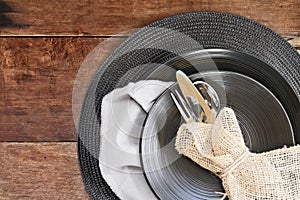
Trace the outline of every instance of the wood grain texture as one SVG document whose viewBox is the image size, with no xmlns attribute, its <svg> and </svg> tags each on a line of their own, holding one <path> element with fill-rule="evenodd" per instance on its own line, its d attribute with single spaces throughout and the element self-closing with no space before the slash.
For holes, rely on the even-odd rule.
<svg viewBox="0 0 300 200">
<path fill-rule="evenodd" d="M 86 0 L 80 1 L 70 0 L 0 0 L 0 168 L 0 199 L 10 200 L 23 199 L 89 199 L 87 195 L 82 182 L 77 159 L 76 138 L 76 131 L 72 114 L 72 102 L 75 112 L 75 125 L 77 122 L 80 108 L 88 83 L 97 68 L 110 53 L 125 38 L 113 38 L 108 41 L 103 37 L 117 34 L 127 36 L 132 33 L 132 29 L 142 27 L 158 19 L 186 12 L 201 11 L 211 11 L 226 12 L 244 16 L 257 21 L 269 27 L 280 34 L 285 35 L 287 40 L 300 51 L 300 0 L 252 0 L 183 0 L 179 1 L 161 0 L 148 1 L 144 0 L 126 0 L 118 1 L 106 0 L 96 1 Z M 101 43 L 102 47 L 96 51 L 90 51 Z M 87 56 L 94 58 L 83 63 Z M 72 101 L 72 89 L 76 94 Z M 78 37 L 63 37 L 61 36 L 80 36 Z M 74 81 L 78 87 L 74 89 Z"/>
<path fill-rule="evenodd" d="M 1 142 L 0 145 L 0 199 L 10 200 L 23 199 L 88 199 L 88 197 L 81 179 L 77 157 L 76 142 L 66 143 L 9 143 Z"/>
<path fill-rule="evenodd" d="M 300 50 L 300 37 L 286 37 L 285 39 L 294 47 L 298 50 Z"/>
<path fill-rule="evenodd" d="M 46 0 L 2 0 L 0 3 L 0 35 L 92 35 L 96 36 L 110 35 L 114 35 L 120 32 L 135 28 L 139 28 L 159 19 L 181 13 L 199 11 L 208 11 L 225 12 L 234 14 L 244 16 L 257 21 L 269 27 L 282 35 L 291 34 L 295 36 L 300 35 L 300 0 L 241 0 L 183 0 L 179 1 L 161 0 L 154 0 L 150 2 L 147 0 L 128 0 L 116 1 L 108 0 L 94 1 L 86 0 L 82 1 L 52 0 L 44 1 Z"/>
<path fill-rule="evenodd" d="M 287 37 L 282 37 L 288 42 L 300 53 L 300 37 L 286 36 Z"/>
<path fill-rule="evenodd" d="M 124 38 L 113 38 L 105 40 L 101 38 L 0 38 L 0 136 L 0 141 L 76 141 L 76 131 L 72 114 L 72 94 L 74 83 L 77 73 L 81 74 L 81 79 L 76 79 L 77 86 L 73 102 L 73 106 L 76 116 L 75 122 L 77 121 L 86 89 L 89 85 L 89 81 L 100 64 L 109 54 Z M 293 45 L 298 48 L 300 47 L 300 40 L 296 37 L 287 37 L 286 39 Z M 82 63 L 88 55 L 96 59 L 89 59 L 89 62 Z M 89 52 L 100 44 L 103 45 L 95 51 Z M 78 73 L 78 69 L 84 65 L 81 69 Z"/>
<path fill-rule="evenodd" d="M 104 40 L 100 38 L 0 38 L 0 132 L 0 141 L 76 141 L 76 133 L 72 116 L 72 95 L 73 83 L 80 65 L 88 54 L 95 46 Z"/>
</svg>

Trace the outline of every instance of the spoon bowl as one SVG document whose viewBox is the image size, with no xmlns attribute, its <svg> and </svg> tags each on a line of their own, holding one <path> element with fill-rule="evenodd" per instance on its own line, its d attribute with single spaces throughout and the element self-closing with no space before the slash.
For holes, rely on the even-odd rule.
<svg viewBox="0 0 300 200">
<path fill-rule="evenodd" d="M 211 110 L 214 116 L 215 118 L 220 110 L 220 101 L 217 93 L 211 85 L 206 82 L 202 81 L 197 81 L 192 83 L 194 84 L 194 85 L 202 96 L 207 104 Z M 204 110 L 200 111 L 203 112 L 203 111 Z"/>
</svg>

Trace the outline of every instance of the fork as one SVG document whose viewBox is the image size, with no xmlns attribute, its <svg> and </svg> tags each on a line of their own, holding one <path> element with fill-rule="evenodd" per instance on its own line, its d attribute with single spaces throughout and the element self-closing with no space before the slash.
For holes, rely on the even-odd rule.
<svg viewBox="0 0 300 200">
<path fill-rule="evenodd" d="M 175 90 L 175 94 L 171 92 L 170 94 L 175 104 L 181 115 L 185 121 L 186 123 L 197 122 L 198 120 L 195 114 L 187 104 L 186 102 L 176 89 Z"/>
</svg>

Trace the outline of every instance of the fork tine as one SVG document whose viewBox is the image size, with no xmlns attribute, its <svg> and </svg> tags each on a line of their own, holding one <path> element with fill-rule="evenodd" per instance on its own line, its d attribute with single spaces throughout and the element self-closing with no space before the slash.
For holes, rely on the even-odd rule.
<svg viewBox="0 0 300 200">
<path fill-rule="evenodd" d="M 183 110 L 181 106 L 177 100 L 177 99 L 173 93 L 170 94 L 174 102 L 182 117 L 183 117 L 186 122 L 188 121 L 188 117 L 187 116 Z"/>
<path fill-rule="evenodd" d="M 194 117 L 194 116 L 190 109 L 190 108 L 189 104 L 188 106 L 186 100 L 184 99 L 178 91 L 178 90 L 175 89 L 175 92 L 184 109 L 189 117 L 189 118 Z"/>
<path fill-rule="evenodd" d="M 175 90 L 175 96 L 172 92 L 171 95 L 171 96 L 182 117 L 183 117 L 187 124 L 188 123 L 189 123 L 193 121 L 194 119 L 185 102 L 181 96 L 178 92 L 179 91 Z M 177 98 L 179 98 L 180 103 L 178 102 Z M 180 105 L 181 102 L 182 106 Z"/>
</svg>

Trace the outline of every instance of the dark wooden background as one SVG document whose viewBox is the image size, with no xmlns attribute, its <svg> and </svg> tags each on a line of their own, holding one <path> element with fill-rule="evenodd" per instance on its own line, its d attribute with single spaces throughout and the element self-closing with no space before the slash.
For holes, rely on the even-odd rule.
<svg viewBox="0 0 300 200">
<path fill-rule="evenodd" d="M 142 27 L 158 19 L 180 13 L 195 11 L 214 11 L 227 12 L 244 16 L 257 21 L 271 28 L 285 38 L 296 48 L 300 49 L 300 0 L 263 0 L 259 1 L 241 0 L 178 0 L 174 1 L 168 0 L 155 1 L 139 0 L 114 1 L 110 0 L 95 1 L 87 0 L 83 1 L 69 0 L 54 1 L 36 0 L 1 0 L 0 5 L 0 168 L 0 199 L 88 199 L 82 182 L 77 160 L 76 137 L 76 131 L 72 116 L 72 93 L 73 85 L 78 69 L 85 58 L 93 48 L 111 36 L 136 28 Z M 123 39 L 113 38 L 109 40 L 119 42 Z M 131 34 L 121 33 L 125 37 Z M 104 53 L 103 58 L 110 52 Z"/>
</svg>

